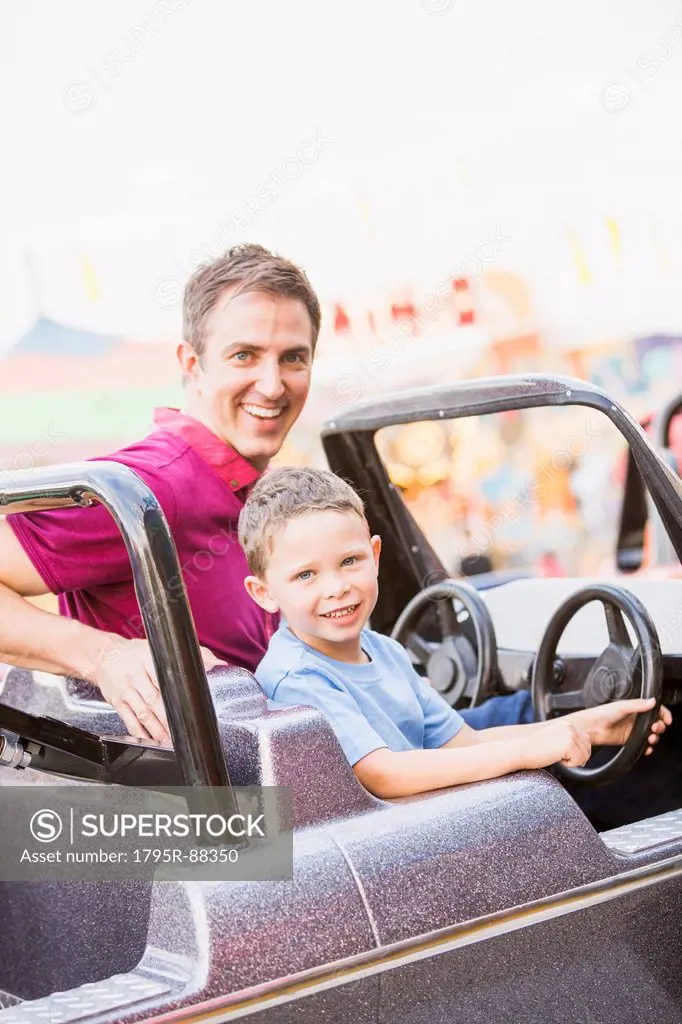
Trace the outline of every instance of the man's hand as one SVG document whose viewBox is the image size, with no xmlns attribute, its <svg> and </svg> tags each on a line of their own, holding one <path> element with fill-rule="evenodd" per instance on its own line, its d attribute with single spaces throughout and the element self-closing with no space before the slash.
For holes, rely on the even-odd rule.
<svg viewBox="0 0 682 1024">
<path fill-rule="evenodd" d="M 543 727 L 538 729 L 531 739 L 522 741 L 524 749 L 524 768 L 544 768 L 559 761 L 570 767 L 582 767 L 591 757 L 591 744 L 588 730 L 577 722 L 570 721 L 575 715 L 543 723 Z"/>
<path fill-rule="evenodd" d="M 150 646 L 147 640 L 139 639 L 127 640 L 115 634 L 107 634 L 107 641 L 93 656 L 94 666 L 86 677 L 100 689 L 105 700 L 114 707 L 122 719 L 130 735 L 145 739 L 151 738 L 161 743 L 171 744 L 168 723 L 154 667 Z M 207 671 L 222 663 L 208 649 L 201 647 L 202 660 Z"/>
<path fill-rule="evenodd" d="M 586 728 L 594 745 L 620 746 L 626 742 L 630 735 L 636 719 L 636 715 L 651 710 L 656 702 L 654 698 L 642 699 L 624 700 L 588 709 L 566 716 L 564 720 L 575 721 L 579 728 Z M 661 706 L 656 720 L 653 724 L 648 738 L 647 755 L 651 754 L 655 745 L 668 726 L 672 723 L 672 715 L 667 707 Z"/>
</svg>

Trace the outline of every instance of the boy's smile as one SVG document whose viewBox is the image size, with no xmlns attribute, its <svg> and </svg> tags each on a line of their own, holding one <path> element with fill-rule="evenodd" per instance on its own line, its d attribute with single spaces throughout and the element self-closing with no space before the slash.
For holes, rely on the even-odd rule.
<svg viewBox="0 0 682 1024">
<path fill-rule="evenodd" d="M 358 662 L 363 660 L 360 644 L 360 634 L 374 607 L 378 596 L 377 575 L 381 542 L 378 536 L 370 538 L 366 524 L 356 513 L 314 510 L 293 518 L 274 534 L 271 541 L 271 551 L 264 582 L 250 576 L 245 583 L 251 595 L 269 611 L 281 611 L 289 627 L 298 638 L 321 653 L 341 661 Z"/>
<path fill-rule="evenodd" d="M 323 614 L 323 618 L 329 618 L 336 621 L 337 620 L 343 619 L 347 620 L 354 615 L 361 606 L 360 604 L 352 604 Z"/>
</svg>

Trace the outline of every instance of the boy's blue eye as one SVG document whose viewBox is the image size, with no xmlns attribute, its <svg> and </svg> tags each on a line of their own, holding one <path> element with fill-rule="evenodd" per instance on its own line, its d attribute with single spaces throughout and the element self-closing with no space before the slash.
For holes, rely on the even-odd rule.
<svg viewBox="0 0 682 1024">
<path fill-rule="evenodd" d="M 343 561 L 342 565 L 351 564 L 355 562 L 358 561 L 358 556 L 349 556 Z"/>
<path fill-rule="evenodd" d="M 310 570 L 304 570 L 298 574 L 296 578 L 303 580 L 307 578 L 311 575 L 312 571 Z"/>
</svg>

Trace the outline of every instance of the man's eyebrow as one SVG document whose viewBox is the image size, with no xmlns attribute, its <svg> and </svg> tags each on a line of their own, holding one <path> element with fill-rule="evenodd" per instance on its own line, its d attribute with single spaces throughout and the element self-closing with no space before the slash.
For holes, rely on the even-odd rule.
<svg viewBox="0 0 682 1024">
<path fill-rule="evenodd" d="M 225 355 L 235 351 L 240 351 L 246 349 L 258 352 L 267 351 L 268 346 L 259 344 L 255 342 L 246 341 L 242 342 L 237 341 L 226 345 L 221 354 Z M 281 355 L 285 355 L 295 353 L 300 353 L 311 354 L 311 348 L 307 345 L 294 345 L 282 351 Z"/>
</svg>

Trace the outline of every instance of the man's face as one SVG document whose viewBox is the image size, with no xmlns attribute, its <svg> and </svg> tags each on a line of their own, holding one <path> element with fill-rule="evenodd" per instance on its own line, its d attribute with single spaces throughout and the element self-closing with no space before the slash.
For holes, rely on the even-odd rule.
<svg viewBox="0 0 682 1024">
<path fill-rule="evenodd" d="M 312 324 L 306 307 L 300 300 L 257 292 L 234 295 L 232 289 L 226 289 L 207 318 L 204 351 L 200 359 L 186 341 L 179 347 L 179 356 L 189 389 L 187 410 L 259 469 L 263 470 L 279 449 L 302 409 L 309 391 L 312 359 Z"/>
</svg>

